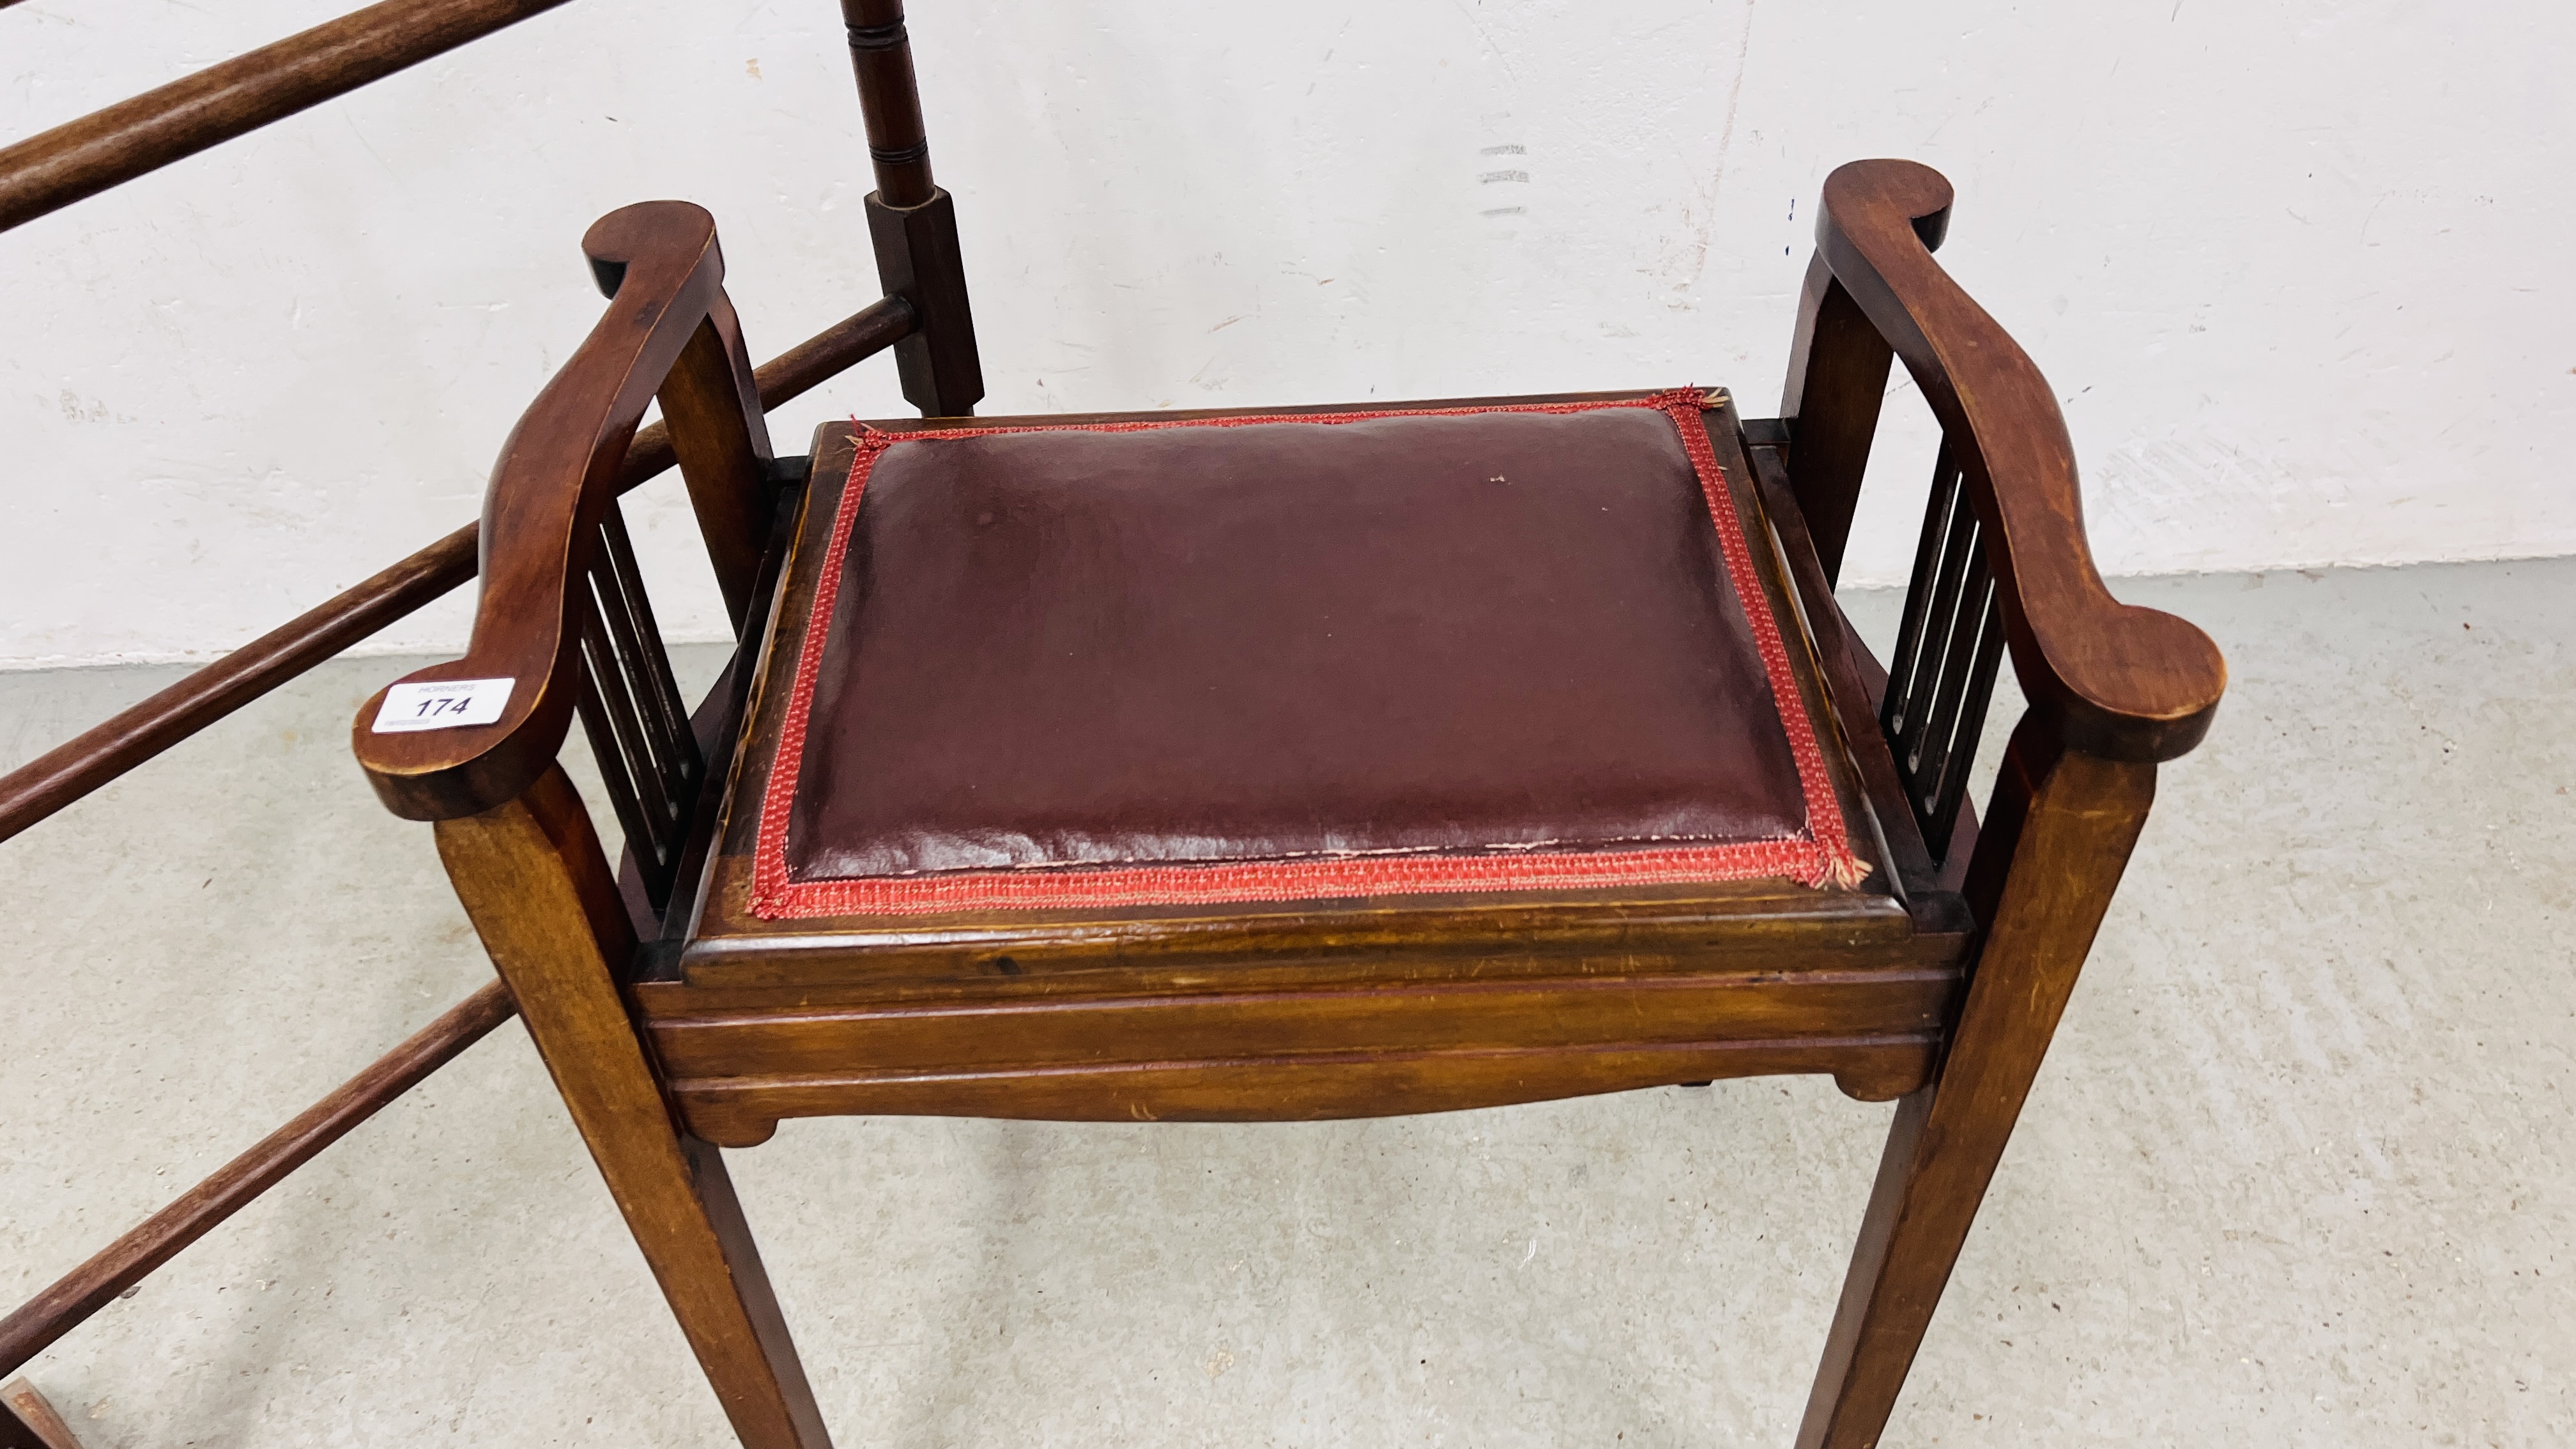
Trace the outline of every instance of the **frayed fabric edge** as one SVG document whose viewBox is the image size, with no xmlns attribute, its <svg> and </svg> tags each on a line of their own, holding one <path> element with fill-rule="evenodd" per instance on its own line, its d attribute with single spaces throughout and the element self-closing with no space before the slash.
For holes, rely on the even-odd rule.
<svg viewBox="0 0 2576 1449">
<path fill-rule="evenodd" d="M 1479 894 L 1781 880 L 1809 888 L 1858 885 L 1867 870 L 1848 850 L 1837 852 L 1802 836 L 1679 849 L 1466 856 L 1437 854 L 1146 866 L 1101 865 L 794 881 L 779 871 L 755 870 L 751 907 L 763 919 L 808 919 L 839 916 L 901 916 L 985 910 L 1065 910 L 1137 906 L 1283 903 L 1373 897 Z"/>
</svg>

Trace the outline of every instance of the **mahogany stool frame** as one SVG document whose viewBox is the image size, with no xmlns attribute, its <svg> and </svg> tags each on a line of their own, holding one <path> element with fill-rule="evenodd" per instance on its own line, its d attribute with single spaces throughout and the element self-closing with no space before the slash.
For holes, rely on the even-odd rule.
<svg viewBox="0 0 2576 1449">
<path fill-rule="evenodd" d="M 1876 1017 L 1837 1036 L 1832 1005 L 1799 1005 L 1794 1025 L 1748 1020 L 1731 1044 L 1777 1050 L 1669 1055 L 1619 1080 L 1570 1074 L 1504 1085 L 1426 1071 L 1374 1082 L 1372 1111 L 1431 1110 L 1761 1071 L 1831 1071 L 1853 1095 L 1900 1101 L 1798 1442 L 1805 1449 L 1876 1444 L 2150 806 L 2157 767 L 2204 736 L 2226 679 L 2216 647 L 2184 620 L 2112 600 L 2089 558 L 2070 441 L 2051 390 L 2026 355 L 1933 261 L 1952 203 L 1946 181 L 1907 161 L 1845 165 L 1826 181 L 1781 416 L 1747 421 L 1713 397 L 1710 428 L 1757 486 L 1776 571 L 1872 810 L 1878 859 L 1925 1004 L 1903 1031 Z M 898 1110 L 1064 1117 L 1116 1115 L 1061 1094 L 1011 1109 L 982 1088 L 916 1093 L 891 1110 L 863 1092 L 727 1115 L 702 1081 L 670 1071 L 672 1000 L 694 1000 L 679 964 L 718 842 L 711 838 L 793 520 L 818 460 L 774 457 L 707 215 L 681 203 L 645 203 L 605 217 L 584 242 L 611 305 L 590 338 L 524 417 L 496 469 L 482 526 L 485 581 L 469 655 L 411 679 L 517 678 L 502 720 L 481 729 L 374 735 L 371 700 L 352 738 L 373 785 L 398 815 L 429 820 L 456 888 L 740 1438 L 758 1449 L 821 1449 L 829 1441 L 715 1143 L 750 1143 L 788 1112 Z M 844 0 L 879 186 L 867 209 L 884 285 L 916 321 L 895 348 L 906 397 L 931 418 L 966 416 L 983 394 L 951 198 L 932 183 L 901 12 L 894 0 Z M 642 412 L 657 395 L 742 650 L 705 703 L 683 710 L 614 505 Z M 1832 597 L 1892 361 L 1901 358 L 1940 422 L 1944 442 L 1893 671 L 1861 644 Z M 1326 1087 L 1252 1091 L 1239 1079 L 1175 1090 L 1201 1117 L 1235 1120 L 1356 1114 Z M 2005 651 L 2029 701 L 1980 818 L 1964 801 L 1968 758 Z M 614 869 L 556 756 L 576 714 L 585 721 L 627 840 Z M 1458 925 L 1430 909 L 1377 944 L 1389 952 L 1437 948 Z M 1783 937 L 1781 970 L 1831 967 L 1833 951 Z"/>
</svg>

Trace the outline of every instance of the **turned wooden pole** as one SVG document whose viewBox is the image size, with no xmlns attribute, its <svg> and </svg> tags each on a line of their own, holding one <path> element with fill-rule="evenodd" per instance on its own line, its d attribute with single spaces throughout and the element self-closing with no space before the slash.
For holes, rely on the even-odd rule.
<svg viewBox="0 0 2576 1449">
<path fill-rule="evenodd" d="M 0 230 L 5 230 L 557 7 L 566 0 L 386 0 L 0 149 Z"/>
<path fill-rule="evenodd" d="M 909 41 L 900 0 L 843 0 L 842 6 L 879 197 L 888 205 L 900 208 L 918 206 L 931 200 L 936 189 L 932 176 Z"/>
<path fill-rule="evenodd" d="M 910 302 L 919 317 L 918 331 L 895 347 L 904 396 L 927 416 L 968 416 L 984 392 L 951 195 L 934 184 L 901 0 L 841 0 L 877 189 L 866 201 L 871 238 L 884 293 Z"/>
</svg>

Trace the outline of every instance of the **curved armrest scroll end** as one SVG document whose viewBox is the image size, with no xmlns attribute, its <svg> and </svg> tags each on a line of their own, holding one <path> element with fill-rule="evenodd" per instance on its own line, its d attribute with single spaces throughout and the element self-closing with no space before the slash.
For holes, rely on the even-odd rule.
<svg viewBox="0 0 2576 1449">
<path fill-rule="evenodd" d="M 1830 173 L 1823 186 L 1816 231 L 1819 246 L 1830 251 L 1847 235 L 1845 223 L 1862 220 L 1861 213 L 1901 212 L 1927 251 L 1937 250 L 1945 238 L 1956 193 L 1942 173 L 1916 161 L 1892 158 L 1873 158 L 1846 163 Z"/>
<path fill-rule="evenodd" d="M 490 673 L 462 659 L 418 670 L 378 690 L 361 706 L 351 725 L 351 749 L 375 794 L 391 813 L 407 820 L 436 821 L 477 815 L 519 797 L 556 758 L 570 727 L 572 706 L 568 689 L 547 689 L 547 679 L 524 680 L 520 688 L 536 691 L 511 700 L 500 718 L 489 724 L 428 731 L 379 733 L 375 728 L 388 693 L 401 685 L 485 677 Z"/>
<path fill-rule="evenodd" d="M 630 264 L 652 256 L 658 268 L 687 260 L 672 274 L 674 278 L 693 275 L 701 264 L 712 261 L 712 270 L 704 279 L 708 285 L 721 284 L 723 270 L 714 217 L 701 206 L 683 201 L 663 200 L 630 204 L 602 216 L 585 232 L 581 246 L 602 294 L 613 301 L 622 287 Z"/>
<path fill-rule="evenodd" d="M 571 360 L 552 378 L 509 433 L 486 494 L 478 547 L 483 583 L 467 657 L 419 669 L 370 699 L 353 724 L 352 750 L 379 798 L 398 817 L 432 821 L 476 815 L 517 798 L 551 769 L 570 726 L 579 684 L 579 611 L 589 586 L 583 580 L 602 516 L 617 493 L 642 413 L 701 325 L 725 303 L 713 217 L 693 203 L 656 200 L 620 208 L 597 221 L 583 238 L 583 251 L 611 305 Z M 386 693 L 398 685 L 511 679 L 497 716 L 488 723 L 376 732 Z"/>
<path fill-rule="evenodd" d="M 2144 606 L 2120 605 L 2087 668 L 2060 670 L 2054 660 L 2045 661 L 2040 677 L 2025 682 L 2032 697 L 2060 719 L 2063 738 L 2072 747 L 2099 758 L 2160 764 L 2181 757 L 2197 747 L 2208 734 L 2228 682 L 2224 657 L 2205 631 L 2177 616 Z M 2070 674 L 2086 683 L 2081 687 L 2069 681 Z"/>
<path fill-rule="evenodd" d="M 2057 398 L 2025 351 L 1927 253 L 1944 239 L 1954 194 L 1948 180 L 1919 162 L 1879 159 L 1848 163 L 1828 176 L 1817 222 L 1819 254 L 1880 338 L 1902 359 L 1943 428 L 1989 538 L 1986 546 L 2000 582 L 2017 671 L 2034 705 L 2052 716 L 2068 746 L 2104 758 L 2145 763 L 2176 758 L 2205 738 L 2226 681 L 2224 661 L 2208 635 L 2173 615 L 2120 604 L 2104 587 L 2091 556 L 2071 443 Z"/>
</svg>

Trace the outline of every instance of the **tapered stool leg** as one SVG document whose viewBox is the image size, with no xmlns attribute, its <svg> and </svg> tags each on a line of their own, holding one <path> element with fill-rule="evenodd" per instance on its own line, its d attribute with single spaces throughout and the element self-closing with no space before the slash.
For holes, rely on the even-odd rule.
<svg viewBox="0 0 2576 1449">
<path fill-rule="evenodd" d="M 536 1045 L 742 1443 L 752 1449 L 828 1449 L 829 1439 L 717 1149 L 688 1136 L 675 1122 L 618 991 L 611 968 L 633 951 L 632 931 L 585 809 L 558 765 L 516 800 L 479 815 L 437 823 L 438 848 L 470 917 L 517 1002 Z"/>
<path fill-rule="evenodd" d="M 2012 741 L 1966 887 L 1979 919 L 1991 922 L 1937 1079 L 1899 1104 L 1821 1366 L 1797 1440 L 1799 1449 L 1869 1449 L 1877 1444 L 2143 822 L 2153 795 L 2154 765 L 2101 760 L 2055 749 L 2039 722 L 2026 717 Z"/>
</svg>

